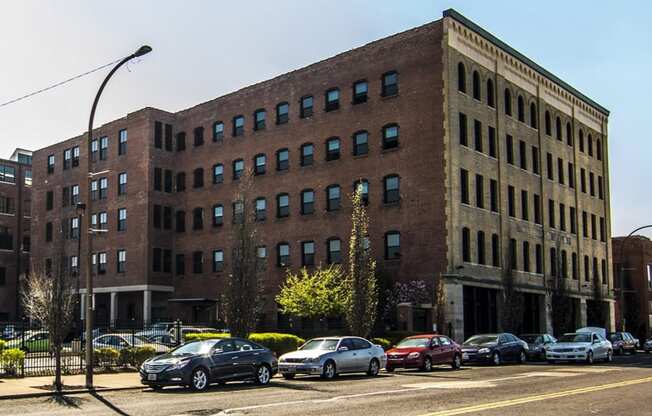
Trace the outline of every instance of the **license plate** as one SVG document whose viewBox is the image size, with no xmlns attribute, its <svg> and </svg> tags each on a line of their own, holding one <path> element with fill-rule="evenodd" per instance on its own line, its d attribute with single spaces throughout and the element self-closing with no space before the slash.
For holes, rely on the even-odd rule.
<svg viewBox="0 0 652 416">
<path fill-rule="evenodd" d="M 147 380 L 150 381 L 156 381 L 157 379 L 157 374 L 148 374 L 147 376 Z"/>
<path fill-rule="evenodd" d="M 463 353 L 463 360 L 467 360 L 469 359 L 469 355 L 467 353 Z"/>
<path fill-rule="evenodd" d="M 283 370 L 284 373 L 295 373 L 296 371 L 296 369 L 291 367 L 288 367 Z"/>
</svg>

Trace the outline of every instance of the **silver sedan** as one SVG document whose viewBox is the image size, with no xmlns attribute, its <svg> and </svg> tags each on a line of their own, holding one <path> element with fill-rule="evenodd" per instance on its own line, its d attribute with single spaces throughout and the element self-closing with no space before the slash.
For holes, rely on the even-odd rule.
<svg viewBox="0 0 652 416">
<path fill-rule="evenodd" d="M 384 368 L 386 364 L 386 356 L 382 347 L 374 344 L 363 338 L 355 337 L 326 337 L 312 339 L 307 342 L 296 351 L 282 355 L 279 360 L 279 371 L 285 379 L 292 379 L 297 374 L 319 375 L 326 379 L 332 379 L 338 374 L 346 373 L 365 372 L 372 377 L 378 375 L 380 368 Z"/>
</svg>

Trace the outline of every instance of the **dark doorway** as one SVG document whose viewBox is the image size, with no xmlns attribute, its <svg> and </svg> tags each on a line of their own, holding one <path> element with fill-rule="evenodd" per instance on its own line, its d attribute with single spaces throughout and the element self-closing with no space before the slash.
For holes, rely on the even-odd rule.
<svg viewBox="0 0 652 416">
<path fill-rule="evenodd" d="M 466 339 L 473 335 L 481 333 L 493 333 L 497 331 L 497 310 L 496 306 L 497 290 L 470 286 L 464 286 L 463 292 L 464 312 L 464 338 Z"/>
<path fill-rule="evenodd" d="M 428 326 L 428 310 L 423 308 L 412 308 L 413 326 L 413 332 L 425 332 L 429 331 Z"/>
<path fill-rule="evenodd" d="M 541 329 L 540 301 L 541 295 L 529 293 L 523 293 L 523 300 L 524 304 L 523 307 L 524 313 L 521 330 L 518 333 L 540 333 Z"/>
</svg>

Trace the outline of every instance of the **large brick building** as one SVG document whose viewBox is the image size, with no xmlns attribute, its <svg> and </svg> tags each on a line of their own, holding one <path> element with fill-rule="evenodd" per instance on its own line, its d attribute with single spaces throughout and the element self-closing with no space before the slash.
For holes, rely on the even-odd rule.
<svg viewBox="0 0 652 416">
<path fill-rule="evenodd" d="M 31 201 L 32 170 L 31 165 L 32 152 L 22 149 L 16 149 L 9 159 L 0 159 L 0 322 L 15 321 L 22 318 L 19 295 L 20 291 L 20 276 L 26 272 L 29 268 Z"/>
<path fill-rule="evenodd" d="M 106 227 L 109 231 L 93 238 L 100 271 L 95 281 L 97 319 L 153 319 L 172 317 L 203 322 L 220 316 L 219 297 L 230 260 L 230 224 L 240 208 L 233 200 L 242 172 L 254 168 L 255 207 L 259 215 L 260 254 L 267 257 L 264 326 L 284 326 L 286 318 L 277 314 L 274 296 L 286 268 L 345 259 L 350 223 L 348 196 L 360 180 L 365 184 L 371 220 L 370 240 L 382 275 L 396 282 L 445 280 L 446 318 L 455 338 L 481 331 L 497 330 L 500 325 L 503 253 L 511 253 L 517 290 L 527 293 L 524 330 L 544 330 L 550 326 L 545 300 L 547 276 L 563 271 L 578 324 L 586 323 L 586 301 L 592 297 L 589 276 L 598 273 L 606 294 L 611 289 L 607 141 L 608 111 L 451 9 L 442 19 L 378 41 L 176 113 L 146 108 L 98 128 L 90 147 L 81 135 L 35 152 L 34 247 L 46 256 L 61 245 L 76 263 L 76 242 L 70 238 L 60 245 L 46 239 L 48 226 L 56 229 L 63 220 L 68 237 L 76 235 L 74 200 L 86 194 L 86 165 L 90 150 L 93 176 L 93 213 L 98 215 L 96 228 Z M 425 330 L 432 325 L 432 307 L 422 302 L 401 305 L 399 327 Z M 49 192 L 54 196 L 55 210 L 45 209 Z"/>
</svg>

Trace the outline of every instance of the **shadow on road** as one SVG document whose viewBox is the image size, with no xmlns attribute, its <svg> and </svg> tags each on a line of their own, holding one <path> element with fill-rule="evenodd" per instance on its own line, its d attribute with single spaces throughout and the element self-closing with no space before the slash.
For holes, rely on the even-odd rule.
<svg viewBox="0 0 652 416">
<path fill-rule="evenodd" d="M 129 414 L 125 412 L 103 397 L 96 391 L 91 391 L 90 394 L 93 397 L 117 414 L 125 416 L 129 416 Z"/>
<path fill-rule="evenodd" d="M 62 406 L 75 408 L 79 408 L 84 399 L 76 397 L 68 396 L 60 394 L 57 394 L 49 398 L 45 401 L 52 403 L 55 403 Z"/>
</svg>

